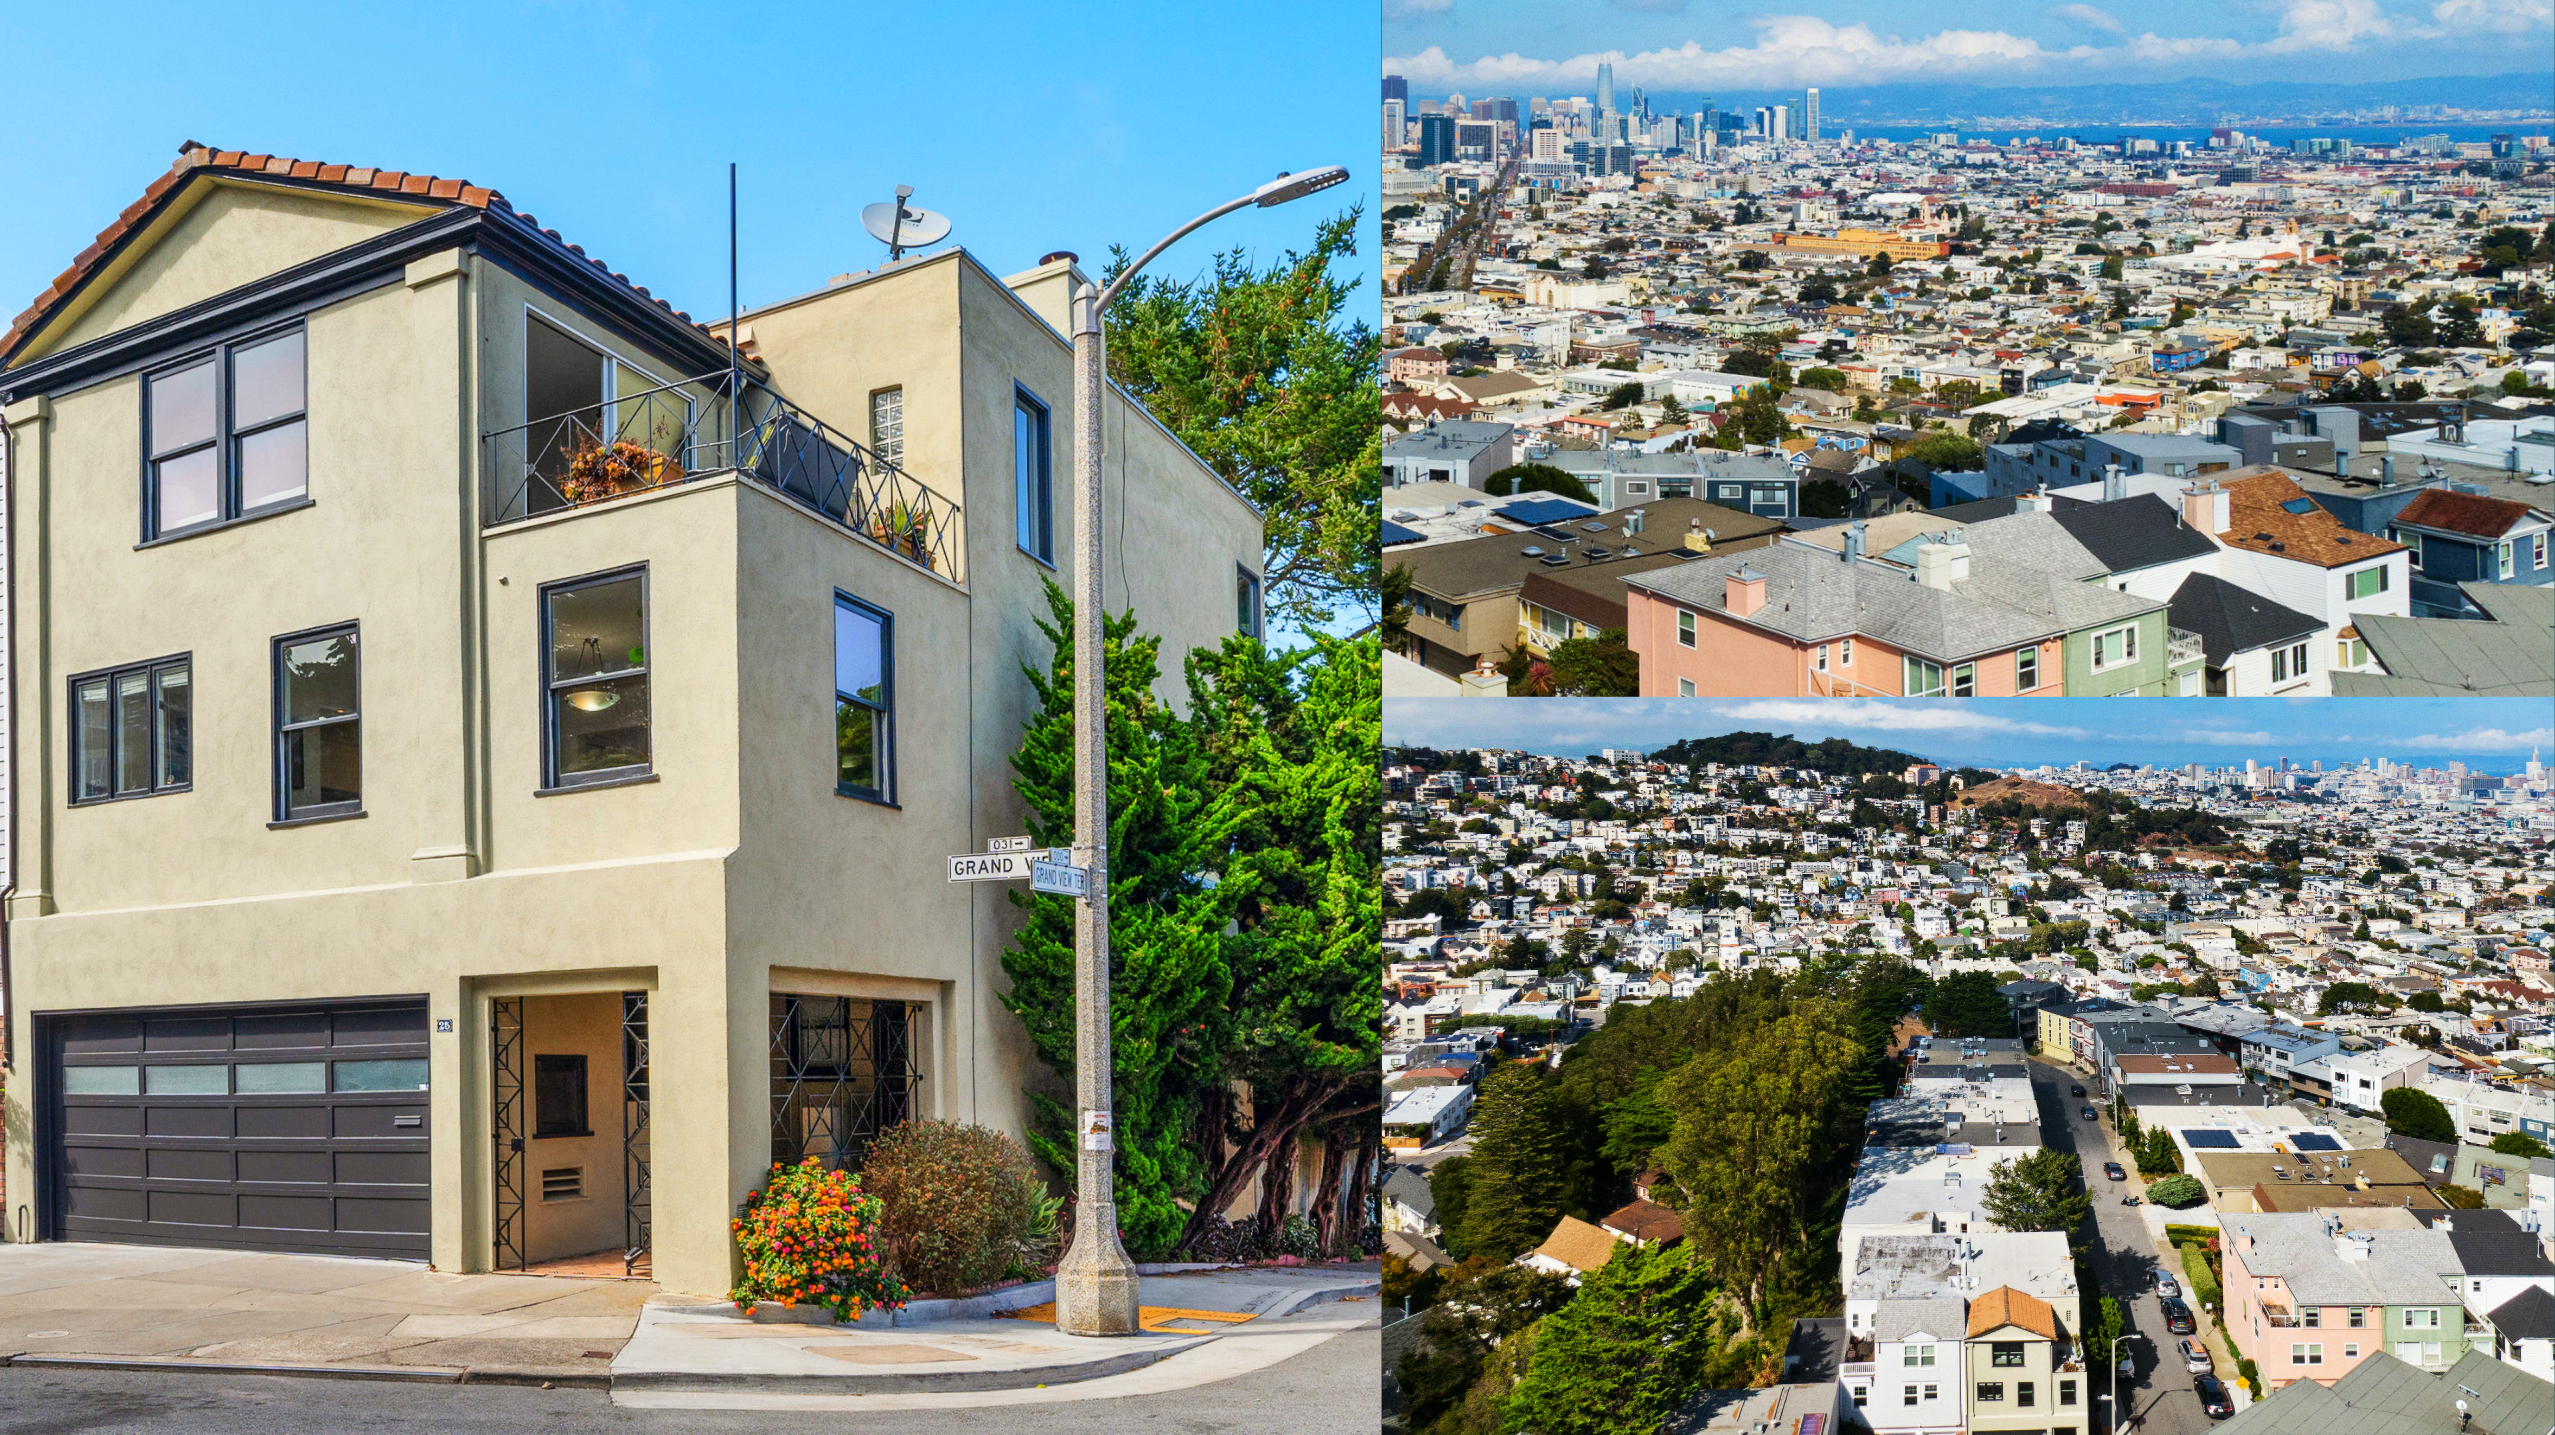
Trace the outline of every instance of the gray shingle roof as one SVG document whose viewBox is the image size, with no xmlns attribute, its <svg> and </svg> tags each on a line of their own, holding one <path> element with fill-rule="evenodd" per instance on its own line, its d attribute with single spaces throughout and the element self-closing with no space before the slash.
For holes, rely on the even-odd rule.
<svg viewBox="0 0 2555 1435">
<path fill-rule="evenodd" d="M 2382 1229 L 2367 1232 L 2369 1253 L 2365 1260 L 2345 1260 L 2319 1213 L 2256 1213 L 2231 1217 L 2226 1224 L 2236 1233 L 2253 1236 L 2255 1246 L 2240 1257 L 2253 1275 L 2280 1277 L 2299 1305 L 2458 1305 L 2458 1296 L 2440 1277 L 2461 1270 L 2447 1232 L 2421 1229 Z"/>
<path fill-rule="evenodd" d="M 2491 617 L 2479 620 L 2361 615 L 2354 620 L 2385 674 L 2335 674 L 2336 695 L 2456 695 L 2555 696 L 2555 587 L 2468 583 L 2459 585 Z"/>
<path fill-rule="evenodd" d="M 2201 635 L 2206 662 L 2221 667 L 2238 653 L 2299 640 L 2323 631 L 2324 622 L 2206 573 L 2192 573 L 2177 588 L 2168 608 L 2172 625 Z"/>
<path fill-rule="evenodd" d="M 2555 1387 L 2482 1352 L 2472 1350 L 2443 1376 L 2434 1376 L 2382 1352 L 2366 1359 L 2329 1387 L 2312 1380 L 2296 1380 L 2217 1427 L 2218 1435 L 2544 1435 Z M 2467 1390 L 2470 1420 L 2461 1420 L 2456 1403 Z"/>
<path fill-rule="evenodd" d="M 1965 1302 L 1957 1294 L 1927 1297 L 1883 1299 L 1876 1304 L 1874 1316 L 1874 1339 L 1883 1342 L 1901 1340 L 1913 1334 L 1925 1334 L 1950 1342 L 1960 1342 L 1965 1336 L 1966 1323 Z M 1950 1373 L 1957 1379 L 1957 1369 Z"/>
<path fill-rule="evenodd" d="M 2098 558 L 2111 573 L 2126 573 L 2149 567 L 2212 555 L 2216 545 L 2181 521 L 2178 509 L 2155 494 L 2140 494 L 2113 502 L 2065 508 L 2051 514 L 2057 523 Z"/>
</svg>

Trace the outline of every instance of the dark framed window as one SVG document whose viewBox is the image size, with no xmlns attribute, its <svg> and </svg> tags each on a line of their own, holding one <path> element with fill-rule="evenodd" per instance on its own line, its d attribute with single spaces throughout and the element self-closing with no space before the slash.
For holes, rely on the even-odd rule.
<svg viewBox="0 0 2555 1435">
<path fill-rule="evenodd" d="M 1992 1367 L 2019 1367 L 2025 1363 L 2025 1347 L 2023 1342 L 1992 1342 L 1990 1348 Z"/>
<path fill-rule="evenodd" d="M 1053 565 L 1053 498 L 1050 409 L 1026 389 L 1016 386 L 1014 424 L 1015 494 L 1017 522 L 1016 541 L 1021 550 L 1041 561 Z"/>
<path fill-rule="evenodd" d="M 356 814 L 362 810 L 361 781 L 360 658 L 357 625 L 351 623 L 278 638 L 273 641 L 277 769 L 276 819 L 289 821 Z"/>
<path fill-rule="evenodd" d="M 1262 627 L 1261 578 L 1249 570 L 1237 565 L 1236 575 L 1237 631 L 1246 636 L 1260 638 L 1265 636 Z"/>
<path fill-rule="evenodd" d="M 534 1063 L 535 1138 L 592 1136 L 588 1118 L 588 1058 L 582 1054 L 535 1054 Z"/>
<path fill-rule="evenodd" d="M 650 774 L 652 762 L 646 568 L 640 567 L 553 583 L 542 588 L 546 758 L 543 787 L 552 789 L 628 780 Z"/>
<path fill-rule="evenodd" d="M 894 691 L 893 616 L 884 610 L 838 591 L 835 595 L 834 630 L 834 700 L 837 747 L 837 792 L 843 795 L 885 803 L 894 801 Z"/>
<path fill-rule="evenodd" d="M 71 803 L 80 804 L 182 791 L 191 786 L 191 693 L 189 656 L 181 655 L 76 676 L 71 679 Z"/>
<path fill-rule="evenodd" d="M 226 345 L 145 377 L 143 426 L 146 465 L 142 527 L 145 541 L 211 527 L 299 503 L 308 497 L 306 343 L 304 331 L 298 327 Z"/>
</svg>

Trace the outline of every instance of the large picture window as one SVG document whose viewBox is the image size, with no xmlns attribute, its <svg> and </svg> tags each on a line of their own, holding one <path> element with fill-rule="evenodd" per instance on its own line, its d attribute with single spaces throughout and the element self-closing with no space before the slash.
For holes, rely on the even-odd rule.
<svg viewBox="0 0 2555 1435">
<path fill-rule="evenodd" d="M 646 614 L 646 572 L 641 568 L 567 581 L 543 588 L 546 716 L 548 754 L 547 788 L 577 787 L 647 775 L 651 769 L 649 661 Z"/>
<path fill-rule="evenodd" d="M 184 790 L 191 785 L 191 696 L 189 659 L 184 655 L 75 677 L 71 681 L 71 801 L 76 804 Z"/>
<path fill-rule="evenodd" d="M 360 664 L 357 626 L 349 624 L 276 639 L 274 645 L 278 775 L 276 812 L 280 822 L 349 815 L 361 812 Z"/>
<path fill-rule="evenodd" d="M 2387 568 L 2383 564 L 2370 568 L 2356 571 L 2345 575 L 2347 600 L 2356 600 L 2388 591 L 2388 581 Z"/>
<path fill-rule="evenodd" d="M 206 528 L 296 503 L 308 496 L 305 333 L 298 328 L 224 347 L 146 378 L 144 424 L 146 456 L 143 537 L 149 540 Z"/>
<path fill-rule="evenodd" d="M 834 674 L 838 793 L 879 802 L 893 802 L 893 667 L 892 614 L 837 592 L 835 611 Z"/>
<path fill-rule="evenodd" d="M 1014 420 L 1017 546 L 1042 562 L 1053 564 L 1053 490 L 1051 466 L 1052 453 L 1049 409 L 1023 389 L 1017 389 Z"/>
<path fill-rule="evenodd" d="M 1941 665 L 1910 656 L 1905 658 L 1903 690 L 1905 696 L 1924 696 L 1939 697 L 1944 695 L 1944 671 Z"/>
</svg>

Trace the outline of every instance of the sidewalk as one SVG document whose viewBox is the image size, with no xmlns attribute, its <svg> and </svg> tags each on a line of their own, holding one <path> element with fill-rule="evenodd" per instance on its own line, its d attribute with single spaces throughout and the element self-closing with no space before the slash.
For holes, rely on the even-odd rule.
<svg viewBox="0 0 2555 1435">
<path fill-rule="evenodd" d="M 963 1300 L 921 1302 L 847 1326 L 756 1322 L 729 1305 L 661 1294 L 650 1282 L 506 1274 L 446 1275 L 409 1262 L 78 1243 L 0 1244 L 0 1364 L 237 1371 L 379 1380 L 544 1383 L 613 1388 L 618 1402 L 676 1408 L 758 1408 L 775 1400 L 820 1409 L 843 1399 L 905 1397 L 927 1407 L 1172 1391 L 1260 1368 L 1376 1319 L 1379 1264 L 1272 1268 L 1168 1268 L 1142 1276 L 1145 1334 L 1124 1338 L 1077 1338 L 1055 1331 L 1048 1281 Z"/>
</svg>

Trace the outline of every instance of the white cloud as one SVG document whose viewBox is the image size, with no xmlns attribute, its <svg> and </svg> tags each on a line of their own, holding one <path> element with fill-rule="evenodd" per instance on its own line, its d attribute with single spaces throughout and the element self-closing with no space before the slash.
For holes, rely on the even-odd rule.
<svg viewBox="0 0 2555 1435">
<path fill-rule="evenodd" d="M 2396 740 L 2394 746 L 2418 750 L 2461 752 L 2505 751 L 2515 752 L 2555 743 L 2555 726 L 2515 732 L 2500 728 L 2479 728 L 2451 734 L 2428 734 Z"/>
<path fill-rule="evenodd" d="M 2114 34 L 2123 33 L 2123 27 L 2120 21 L 2108 13 L 2089 4 L 2076 3 L 2057 6 L 2050 14 Z"/>
<path fill-rule="evenodd" d="M 1711 706 L 1719 717 L 1740 721 L 1759 721 L 1817 729 L 1837 727 L 1884 731 L 1986 734 L 2005 733 L 2083 737 L 2087 729 L 2003 718 L 1959 703 L 1763 699 Z"/>
<path fill-rule="evenodd" d="M 2433 20 L 2452 31 L 2474 31 L 2479 30 L 2513 33 L 2555 25 L 2555 0 L 2439 0 L 2432 8 Z"/>
</svg>

